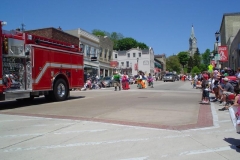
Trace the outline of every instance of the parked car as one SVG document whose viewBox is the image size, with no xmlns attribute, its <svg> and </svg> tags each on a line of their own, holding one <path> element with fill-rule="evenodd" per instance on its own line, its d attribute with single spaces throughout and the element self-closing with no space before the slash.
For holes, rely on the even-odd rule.
<svg viewBox="0 0 240 160">
<path fill-rule="evenodd" d="M 101 80 L 101 83 L 104 85 L 102 86 L 109 87 L 113 87 L 113 82 L 112 77 L 108 76 L 107 77 L 103 77 Z"/>
<path fill-rule="evenodd" d="M 179 76 L 177 74 L 173 74 L 175 75 L 175 80 L 178 81 L 180 80 Z"/>
<path fill-rule="evenodd" d="M 166 81 L 170 81 L 174 82 L 176 80 L 176 76 L 172 73 L 166 73 L 163 77 L 163 81 L 166 82 Z"/>
</svg>

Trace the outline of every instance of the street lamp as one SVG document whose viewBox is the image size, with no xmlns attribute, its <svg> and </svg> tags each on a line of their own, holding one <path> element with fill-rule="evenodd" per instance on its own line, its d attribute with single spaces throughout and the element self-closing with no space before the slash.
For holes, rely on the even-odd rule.
<svg viewBox="0 0 240 160">
<path fill-rule="evenodd" d="M 137 58 L 137 74 L 138 72 L 138 64 L 139 58 Z"/>
<path fill-rule="evenodd" d="M 219 66 L 219 57 L 218 48 L 218 44 L 220 32 L 216 31 L 215 33 L 216 41 L 217 44 L 215 54 L 216 52 L 215 56 L 217 63 L 217 68 L 220 69 Z"/>
<path fill-rule="evenodd" d="M 220 32 L 216 31 L 218 32 L 215 32 L 216 41 L 218 42 L 219 38 Z"/>
<path fill-rule="evenodd" d="M 214 58 L 214 54 L 211 52 L 209 56 L 210 58 L 210 65 L 213 58 Z"/>
</svg>

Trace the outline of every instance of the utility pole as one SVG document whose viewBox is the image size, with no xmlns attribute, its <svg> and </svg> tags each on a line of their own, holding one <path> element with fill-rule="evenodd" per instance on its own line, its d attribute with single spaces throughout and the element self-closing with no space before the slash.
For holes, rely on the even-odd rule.
<svg viewBox="0 0 240 160">
<path fill-rule="evenodd" d="M 217 67 L 220 71 L 219 61 L 219 57 L 218 48 L 218 44 L 220 32 L 217 31 L 215 34 L 216 39 L 216 43 L 217 47 L 216 45 L 216 52 L 215 50 L 216 54 L 215 56 L 217 63 Z"/>
<path fill-rule="evenodd" d="M 24 32 L 25 30 L 25 28 L 24 28 L 26 25 L 22 23 L 21 26 L 21 31 Z"/>
</svg>

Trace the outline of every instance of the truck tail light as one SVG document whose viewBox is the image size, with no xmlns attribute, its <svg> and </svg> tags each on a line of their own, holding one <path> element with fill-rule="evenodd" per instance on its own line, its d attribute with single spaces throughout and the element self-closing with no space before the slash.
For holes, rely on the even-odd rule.
<svg viewBox="0 0 240 160">
<path fill-rule="evenodd" d="M 8 39 L 6 38 L 4 38 L 3 45 L 3 50 L 4 52 L 2 53 L 7 54 L 8 54 Z"/>
<path fill-rule="evenodd" d="M 2 26 L 7 25 L 7 22 L 1 22 L 1 24 Z"/>
</svg>

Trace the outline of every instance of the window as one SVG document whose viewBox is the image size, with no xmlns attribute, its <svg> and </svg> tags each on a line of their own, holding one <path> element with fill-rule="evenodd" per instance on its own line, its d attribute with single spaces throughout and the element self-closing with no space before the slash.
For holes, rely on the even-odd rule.
<svg viewBox="0 0 240 160">
<path fill-rule="evenodd" d="M 126 61 L 126 67 L 129 67 L 129 61 Z"/>
<path fill-rule="evenodd" d="M 128 57 L 130 57 L 130 53 L 128 53 Z"/>
<path fill-rule="evenodd" d="M 117 54 L 115 54 L 115 58 L 117 58 Z"/>
<path fill-rule="evenodd" d="M 108 52 L 106 48 L 105 51 L 104 57 L 106 60 L 107 56 L 107 52 Z"/>
<path fill-rule="evenodd" d="M 85 46 L 86 45 L 82 44 L 82 51 L 86 57 L 85 53 L 86 54 L 85 50 Z"/>
<path fill-rule="evenodd" d="M 91 46 L 90 51 L 90 56 L 94 56 L 95 54 L 95 52 L 93 51 L 95 51 L 93 46 L 92 48 Z"/>
<path fill-rule="evenodd" d="M 124 62 L 121 62 L 121 66 L 124 66 Z"/>
<path fill-rule="evenodd" d="M 109 50 L 108 60 L 111 60 L 112 56 L 112 52 L 110 51 Z"/>
<path fill-rule="evenodd" d="M 139 51 L 139 57 L 141 57 L 141 53 Z"/>
<path fill-rule="evenodd" d="M 94 48 L 93 51 L 94 56 L 96 56 L 96 52 L 97 54 L 96 49 L 97 48 Z"/>
<path fill-rule="evenodd" d="M 99 53 L 100 55 L 99 50 L 100 49 L 96 49 L 96 53 L 95 51 L 96 55 L 96 57 L 99 57 Z"/>
<path fill-rule="evenodd" d="M 133 53 L 133 57 L 136 57 L 136 55 L 137 54 Z"/>
<path fill-rule="evenodd" d="M 90 46 L 86 45 L 86 56 L 90 57 Z"/>
<path fill-rule="evenodd" d="M 102 57 L 102 48 L 100 46 L 99 53 L 99 57 Z"/>
</svg>

